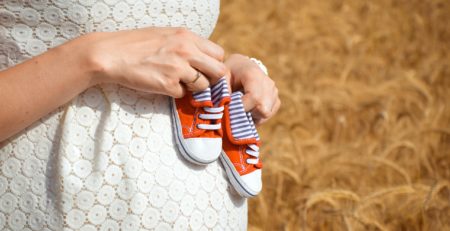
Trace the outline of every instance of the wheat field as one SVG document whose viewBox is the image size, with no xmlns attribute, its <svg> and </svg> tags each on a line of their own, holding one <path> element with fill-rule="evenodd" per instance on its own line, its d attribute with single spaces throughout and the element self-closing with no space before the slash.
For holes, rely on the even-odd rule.
<svg viewBox="0 0 450 231">
<path fill-rule="evenodd" d="M 264 188 L 262 194 L 249 202 L 249 230 L 379 230 L 383 231 L 450 230 L 450 1 L 446 0 L 245 0 L 222 0 L 221 16 L 212 39 L 220 44 L 230 53 L 237 52 L 260 58 L 269 68 L 270 76 L 277 82 L 282 100 L 280 112 L 268 123 L 259 128 L 263 140 Z"/>
</svg>

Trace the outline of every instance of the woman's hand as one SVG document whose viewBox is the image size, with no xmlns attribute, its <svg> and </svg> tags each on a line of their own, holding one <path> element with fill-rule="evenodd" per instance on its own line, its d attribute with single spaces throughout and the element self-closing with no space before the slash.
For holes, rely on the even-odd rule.
<svg viewBox="0 0 450 231">
<path fill-rule="evenodd" d="M 175 97 L 182 97 L 186 89 L 193 91 L 203 90 L 227 73 L 227 68 L 222 62 L 224 52 L 221 47 L 184 29 L 166 28 L 149 28 L 130 31 L 92 33 L 70 41 L 19 64 L 4 70 L 0 71 L 0 142 L 15 134 L 70 100 L 91 86 L 101 83 L 116 83 L 142 91 L 167 95 Z M 193 83 L 197 76 L 197 69 L 209 77 L 202 76 Z"/>
<path fill-rule="evenodd" d="M 225 62 L 226 66 L 231 70 L 231 78 L 230 80 L 232 91 L 242 90 L 244 92 L 243 103 L 246 111 L 251 111 L 257 125 L 259 125 L 265 122 L 273 116 L 274 116 L 279 109 L 281 104 L 278 94 L 278 90 L 273 80 L 268 77 L 259 67 L 258 65 L 245 56 L 237 54 L 232 54 Z"/>
<path fill-rule="evenodd" d="M 117 83 L 137 90 L 154 93 L 167 95 L 178 98 L 183 96 L 186 88 L 191 91 L 198 91 L 203 90 L 226 74 L 227 69 L 223 62 L 224 51 L 221 47 L 208 40 L 198 36 L 188 30 L 179 28 L 147 28 L 130 31 L 125 31 L 101 33 L 95 33 L 85 36 L 86 47 L 90 59 L 96 70 L 93 83 Z M 204 74 L 192 84 L 197 75 L 197 70 Z"/>
</svg>

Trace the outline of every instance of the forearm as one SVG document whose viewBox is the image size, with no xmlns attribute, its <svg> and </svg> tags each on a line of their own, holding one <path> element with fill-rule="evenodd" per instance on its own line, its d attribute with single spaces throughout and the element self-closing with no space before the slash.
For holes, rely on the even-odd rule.
<svg viewBox="0 0 450 231">
<path fill-rule="evenodd" d="M 223 76 L 227 68 L 221 61 L 223 57 L 223 48 L 185 29 L 177 28 L 165 28 L 151 27 L 137 30 L 126 30 L 115 32 L 98 32 L 83 36 L 14 67 L 0 73 L 0 142 L 22 130 L 35 121 L 64 104 L 89 87 L 99 83 L 116 83 L 140 91 L 168 95 L 174 97 L 182 97 L 184 93 L 184 83 L 190 83 L 197 70 L 204 72 L 212 79 L 218 79 Z M 199 88 L 198 80 L 193 89 Z"/>
<path fill-rule="evenodd" d="M 73 41 L 51 50 L 41 55 L 33 58 L 25 62 L 0 72 L 0 142 L 22 130 L 31 124 L 67 102 L 89 87 L 95 84 L 92 80 L 94 73 L 92 68 L 83 49 L 80 49 L 80 44 L 85 41 Z"/>
</svg>

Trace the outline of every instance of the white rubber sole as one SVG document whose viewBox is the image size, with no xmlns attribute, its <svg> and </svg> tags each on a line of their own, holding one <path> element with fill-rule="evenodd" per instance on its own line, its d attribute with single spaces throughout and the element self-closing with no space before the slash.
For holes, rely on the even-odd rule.
<svg viewBox="0 0 450 231">
<path fill-rule="evenodd" d="M 239 195 L 246 198 L 250 198 L 254 197 L 260 193 L 256 192 L 247 187 L 245 183 L 241 180 L 241 176 L 240 175 L 236 170 L 233 164 L 228 157 L 224 151 L 223 150 L 220 156 L 220 159 L 224 167 L 229 180 L 232 185 Z"/>
<path fill-rule="evenodd" d="M 207 165 L 217 160 L 215 160 L 207 161 L 196 158 L 195 154 L 188 151 L 187 145 L 184 140 L 182 132 L 181 124 L 176 107 L 175 99 L 172 98 L 171 105 L 170 104 L 171 109 L 171 113 L 172 121 L 175 127 L 175 139 L 179 150 L 183 157 L 190 162 L 194 164 L 201 165 Z"/>
</svg>

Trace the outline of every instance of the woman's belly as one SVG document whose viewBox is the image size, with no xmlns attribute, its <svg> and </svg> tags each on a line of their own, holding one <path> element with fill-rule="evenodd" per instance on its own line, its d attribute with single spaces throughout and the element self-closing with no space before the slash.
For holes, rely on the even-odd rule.
<svg viewBox="0 0 450 231">
<path fill-rule="evenodd" d="M 228 228 L 246 230 L 247 220 L 247 207 L 246 200 L 239 197 L 229 186 L 224 172 L 218 161 L 204 167 L 196 166 L 184 161 L 178 152 L 173 136 L 170 115 L 169 98 L 161 95 L 145 94 L 114 85 L 105 85 L 87 90 L 58 112 L 44 118 L 22 133 L 4 143 L 0 151 L 0 165 L 2 172 L 0 179 L 0 229 L 22 229 L 26 227 L 35 230 L 49 229 L 54 230 L 68 229 L 79 230 L 130 230 L 149 229 L 188 230 L 209 229 L 224 230 Z"/>
</svg>

